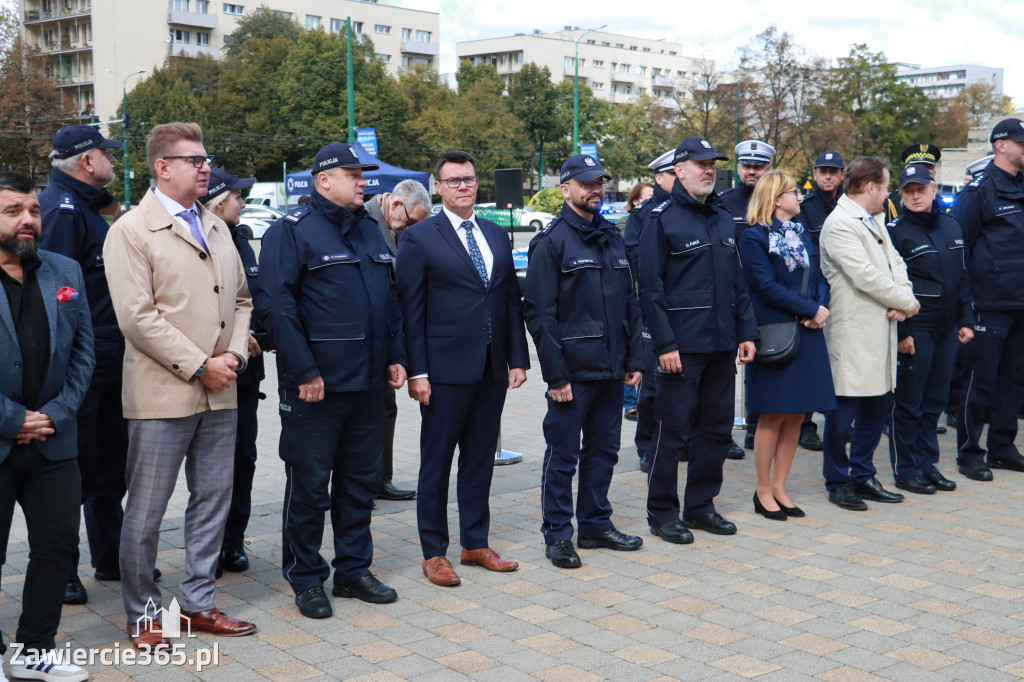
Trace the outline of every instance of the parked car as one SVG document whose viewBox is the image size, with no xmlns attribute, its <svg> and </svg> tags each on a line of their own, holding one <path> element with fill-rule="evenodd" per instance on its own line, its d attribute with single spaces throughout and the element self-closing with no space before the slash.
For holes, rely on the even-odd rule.
<svg viewBox="0 0 1024 682">
<path fill-rule="evenodd" d="M 540 230 L 553 220 L 555 216 L 549 213 L 536 211 L 528 208 L 522 209 L 513 209 L 513 216 L 518 216 L 518 222 L 513 231 L 518 232 L 528 231 L 535 232 Z M 477 204 L 474 208 L 483 209 L 480 216 L 491 220 L 503 226 L 508 226 L 508 210 L 496 208 L 494 203 Z"/>
<path fill-rule="evenodd" d="M 247 218 L 243 215 L 237 228 L 239 232 L 249 240 L 261 240 L 265 232 L 269 228 L 273 221 L 268 221 L 255 218 Z"/>
<path fill-rule="evenodd" d="M 285 215 L 285 212 L 268 206 L 256 205 L 251 205 L 247 204 L 242 210 L 240 216 L 244 222 L 248 219 L 256 219 L 269 222 L 275 221 Z"/>
<path fill-rule="evenodd" d="M 512 255 L 516 274 L 520 290 L 522 296 L 525 291 L 525 282 L 528 263 L 528 247 L 513 249 Z"/>
</svg>

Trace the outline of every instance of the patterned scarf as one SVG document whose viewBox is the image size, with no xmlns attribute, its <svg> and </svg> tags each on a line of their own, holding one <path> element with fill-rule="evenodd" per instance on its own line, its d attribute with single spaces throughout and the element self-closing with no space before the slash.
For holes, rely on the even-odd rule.
<svg viewBox="0 0 1024 682">
<path fill-rule="evenodd" d="M 780 224 L 773 221 L 772 225 L 768 226 L 769 246 L 769 253 L 782 257 L 790 273 L 798 267 L 803 268 L 809 267 L 809 259 L 800 235 L 805 231 L 803 225 L 790 221 Z"/>
</svg>

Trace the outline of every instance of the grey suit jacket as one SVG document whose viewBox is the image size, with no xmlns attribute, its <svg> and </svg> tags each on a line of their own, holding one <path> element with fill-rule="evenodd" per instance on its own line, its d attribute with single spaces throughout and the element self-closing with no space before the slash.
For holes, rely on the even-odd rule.
<svg viewBox="0 0 1024 682">
<path fill-rule="evenodd" d="M 90 382 L 95 363 L 91 317 L 85 294 L 83 274 L 78 263 L 58 254 L 39 249 L 40 266 L 35 272 L 49 322 L 50 356 L 47 374 L 41 395 L 42 405 L 39 410 L 51 418 L 56 432 L 44 441 L 34 441 L 42 455 L 53 462 L 77 457 L 77 425 L 76 416 Z M 24 422 L 26 407 L 21 404 L 23 384 L 21 351 L 8 298 L 0 292 L 0 463 L 7 458 L 14 443 L 14 437 Z M 65 302 L 57 300 L 57 291 L 67 286 L 78 292 L 78 300 Z"/>
</svg>

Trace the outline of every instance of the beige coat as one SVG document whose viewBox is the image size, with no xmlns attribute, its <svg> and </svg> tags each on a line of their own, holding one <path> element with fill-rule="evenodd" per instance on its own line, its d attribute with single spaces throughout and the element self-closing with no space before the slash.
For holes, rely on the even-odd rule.
<svg viewBox="0 0 1024 682">
<path fill-rule="evenodd" d="M 105 270 L 118 323 L 126 339 L 123 379 L 123 416 L 132 419 L 154 419 L 186 417 L 209 410 L 232 409 L 237 405 L 235 387 L 214 394 L 193 375 L 207 358 L 229 350 L 248 358 L 249 325 L 252 305 L 241 263 L 226 224 L 204 209 L 200 209 L 206 239 L 212 257 L 207 257 L 189 231 L 169 214 L 150 189 L 138 206 L 113 223 L 104 245 Z"/>
<path fill-rule="evenodd" d="M 882 213 L 875 214 L 872 220 L 845 194 L 824 223 L 820 236 L 821 268 L 831 287 L 831 318 L 824 328 L 836 393 L 840 396 L 878 396 L 893 390 L 896 382 L 897 323 L 887 318 L 886 313 L 891 308 L 909 312 L 914 306 L 915 300 L 904 262 L 890 241 Z"/>
</svg>

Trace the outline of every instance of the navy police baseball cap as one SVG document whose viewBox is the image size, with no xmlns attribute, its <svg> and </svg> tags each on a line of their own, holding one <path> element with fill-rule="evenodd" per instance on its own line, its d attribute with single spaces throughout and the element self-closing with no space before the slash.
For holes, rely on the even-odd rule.
<svg viewBox="0 0 1024 682">
<path fill-rule="evenodd" d="M 898 189 L 902 190 L 906 185 L 914 183 L 925 185 L 932 183 L 934 179 L 930 167 L 922 163 L 907 165 L 900 173 Z"/>
<path fill-rule="evenodd" d="M 560 172 L 560 183 L 564 183 L 571 179 L 574 179 L 581 183 L 586 183 L 596 178 L 602 177 L 609 181 L 613 177 L 604 170 L 600 162 L 591 156 L 583 154 L 578 154 L 569 158 L 563 165 Z"/>
<path fill-rule="evenodd" d="M 364 163 L 358 159 L 351 147 L 345 143 L 335 142 L 327 145 L 318 152 L 315 158 L 312 170 L 313 174 L 336 167 L 349 168 L 358 168 L 364 170 L 379 170 L 379 165 Z"/>
<path fill-rule="evenodd" d="M 64 159 L 71 158 L 94 148 L 110 149 L 123 147 L 123 142 L 106 138 L 95 128 L 89 125 L 81 124 L 75 124 L 60 129 L 54 136 L 52 146 L 55 158 Z"/>
<path fill-rule="evenodd" d="M 816 168 L 823 167 L 831 167 L 840 169 L 844 169 L 844 164 L 843 159 L 839 153 L 834 151 L 827 151 L 817 155 L 814 167 Z"/>
<path fill-rule="evenodd" d="M 687 138 L 676 148 L 674 156 L 674 163 L 677 163 L 689 160 L 705 160 L 709 159 L 722 160 L 728 160 L 728 157 L 714 150 L 710 142 L 703 138 L 697 136 Z"/>
<path fill-rule="evenodd" d="M 1024 141 L 1024 120 L 1016 118 L 1009 118 L 998 123 L 993 129 L 990 138 L 990 142 L 1006 139 L 1020 141 Z"/>
<path fill-rule="evenodd" d="M 242 190 L 249 189 L 257 180 L 253 177 L 245 178 L 241 179 L 223 169 L 217 168 L 213 168 L 210 172 L 207 194 L 200 198 L 199 202 L 204 204 L 219 195 L 232 190 Z"/>
</svg>

